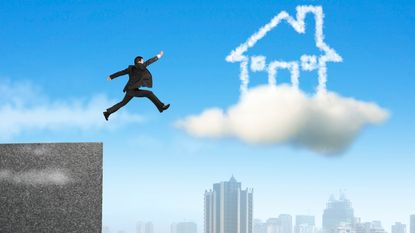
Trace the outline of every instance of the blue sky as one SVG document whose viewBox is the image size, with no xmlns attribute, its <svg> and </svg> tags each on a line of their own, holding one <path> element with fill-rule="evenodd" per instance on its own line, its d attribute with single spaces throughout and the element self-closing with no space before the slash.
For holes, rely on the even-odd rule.
<svg viewBox="0 0 415 233">
<path fill-rule="evenodd" d="M 199 222 L 199 231 L 203 231 L 203 192 L 217 182 L 229 179 L 232 174 L 246 186 L 254 188 L 255 217 L 264 219 L 283 213 L 316 215 L 318 222 L 329 195 L 343 188 L 352 201 L 356 214 L 366 220 L 381 220 L 389 231 L 389 225 L 396 221 L 408 222 L 409 214 L 415 214 L 414 164 L 414 108 L 411 100 L 414 99 L 415 35 L 415 4 L 411 1 L 222 1 L 88 1 L 48 1 L 36 2 L 4 1 L 0 3 L 0 84 L 11 92 L 0 97 L 1 105 L 24 101 L 29 109 L 38 106 L 55 106 L 60 104 L 85 103 L 97 96 L 105 96 L 111 104 L 123 97 L 122 89 L 128 77 L 121 77 L 110 82 L 104 79 L 110 74 L 129 66 L 137 54 L 149 58 L 164 49 L 166 55 L 150 67 L 154 80 L 154 91 L 162 101 L 172 104 L 171 109 L 160 115 L 148 100 L 133 99 L 126 108 L 120 111 L 143 119 L 116 125 L 116 118 L 93 127 L 27 128 L 21 125 L 19 133 L 1 139 L 6 143 L 21 142 L 104 141 L 104 224 L 116 229 L 131 229 L 137 220 L 152 220 L 163 232 L 172 221 L 191 220 Z M 283 9 L 295 15 L 295 6 L 304 5 L 322 5 L 325 15 L 324 27 L 326 42 L 343 56 L 344 62 L 328 64 L 328 89 L 344 96 L 377 103 L 391 113 L 390 119 L 383 125 L 365 129 L 348 151 L 341 156 L 329 157 L 284 145 L 262 147 L 247 145 L 235 140 L 214 140 L 194 139 L 171 126 L 176 120 L 209 107 L 227 108 L 239 99 L 239 69 L 237 64 L 226 63 L 225 56 Z M 308 51 L 316 51 L 311 34 L 299 36 L 287 27 L 277 28 L 283 36 L 271 33 L 255 49 L 272 55 L 275 50 L 288 57 Z M 316 84 L 315 73 L 305 75 L 301 88 L 310 92 Z M 28 90 L 19 90 L 23 83 L 27 84 Z M 262 83 L 259 76 L 254 84 Z"/>
</svg>

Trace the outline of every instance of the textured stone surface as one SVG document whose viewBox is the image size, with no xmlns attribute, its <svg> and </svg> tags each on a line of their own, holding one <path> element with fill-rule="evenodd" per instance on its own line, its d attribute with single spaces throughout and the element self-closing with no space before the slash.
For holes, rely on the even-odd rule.
<svg viewBox="0 0 415 233">
<path fill-rule="evenodd" d="M 44 233 L 48 232 L 55 233 L 69 233 L 73 232 L 84 233 L 101 233 L 102 205 L 102 143 L 52 143 L 48 144 L 0 144 L 0 233 Z"/>
</svg>

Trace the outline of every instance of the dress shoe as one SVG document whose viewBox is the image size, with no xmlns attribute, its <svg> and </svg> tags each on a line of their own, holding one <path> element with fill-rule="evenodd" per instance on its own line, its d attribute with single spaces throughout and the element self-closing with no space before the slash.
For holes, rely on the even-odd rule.
<svg viewBox="0 0 415 233">
<path fill-rule="evenodd" d="M 108 121 L 108 118 L 110 114 L 106 111 L 104 113 L 103 111 L 104 118 L 105 116 L 106 121 Z"/>
<path fill-rule="evenodd" d="M 160 113 L 166 110 L 170 107 L 170 104 L 166 104 L 168 105 L 164 105 L 160 108 L 162 109 L 159 109 Z"/>
</svg>

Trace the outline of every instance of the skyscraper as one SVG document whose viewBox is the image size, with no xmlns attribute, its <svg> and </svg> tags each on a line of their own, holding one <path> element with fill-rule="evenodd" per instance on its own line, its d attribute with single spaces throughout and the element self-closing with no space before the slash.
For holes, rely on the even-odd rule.
<svg viewBox="0 0 415 233">
<path fill-rule="evenodd" d="M 249 189 L 241 190 L 241 183 L 236 181 L 236 179 L 232 176 L 228 182 L 217 183 L 213 185 L 213 190 L 205 191 L 204 198 L 204 233 L 252 233 L 253 211 L 253 190 Z"/>
<path fill-rule="evenodd" d="M 406 225 L 399 222 L 397 222 L 393 225 L 392 225 L 391 229 L 391 233 L 406 233 Z"/>
<path fill-rule="evenodd" d="M 353 224 L 354 216 L 354 212 L 350 202 L 341 192 L 339 199 L 336 199 L 332 196 L 329 200 L 323 214 L 323 233 L 331 233 L 335 232 L 338 226 L 350 225 Z"/>
<path fill-rule="evenodd" d="M 410 233 L 415 233 L 415 215 L 411 215 L 410 218 Z"/>
</svg>

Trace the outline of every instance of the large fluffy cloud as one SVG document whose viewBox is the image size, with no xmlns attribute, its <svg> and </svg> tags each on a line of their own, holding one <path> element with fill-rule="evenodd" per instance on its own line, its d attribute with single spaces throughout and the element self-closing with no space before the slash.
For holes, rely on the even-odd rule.
<svg viewBox="0 0 415 233">
<path fill-rule="evenodd" d="M 105 95 L 96 95 L 86 99 L 63 99 L 51 100 L 41 92 L 39 88 L 33 85 L 29 82 L 11 82 L 3 81 L 0 85 L 0 139 L 10 139 L 23 133 L 24 132 L 38 130 L 47 130 L 51 131 L 60 130 L 78 130 L 85 131 L 105 129 L 116 127 L 126 123 L 143 121 L 143 117 L 138 115 L 129 113 L 126 111 L 117 112 L 112 118 L 110 123 L 106 122 L 102 114 L 104 110 L 116 102 L 115 100 L 109 100 Z"/>
<path fill-rule="evenodd" d="M 388 112 L 374 103 L 365 102 L 343 97 L 333 92 L 320 93 L 313 96 L 309 96 L 300 90 L 287 86 L 260 86 L 252 89 L 242 96 L 237 104 L 230 107 L 227 111 L 217 108 L 205 109 L 201 114 L 189 116 L 177 121 L 175 125 L 189 134 L 197 137 L 218 138 L 236 138 L 251 144 L 271 144 L 288 143 L 295 146 L 304 147 L 323 154 L 334 154 L 344 152 L 366 125 L 383 123 L 388 118 Z"/>
</svg>

